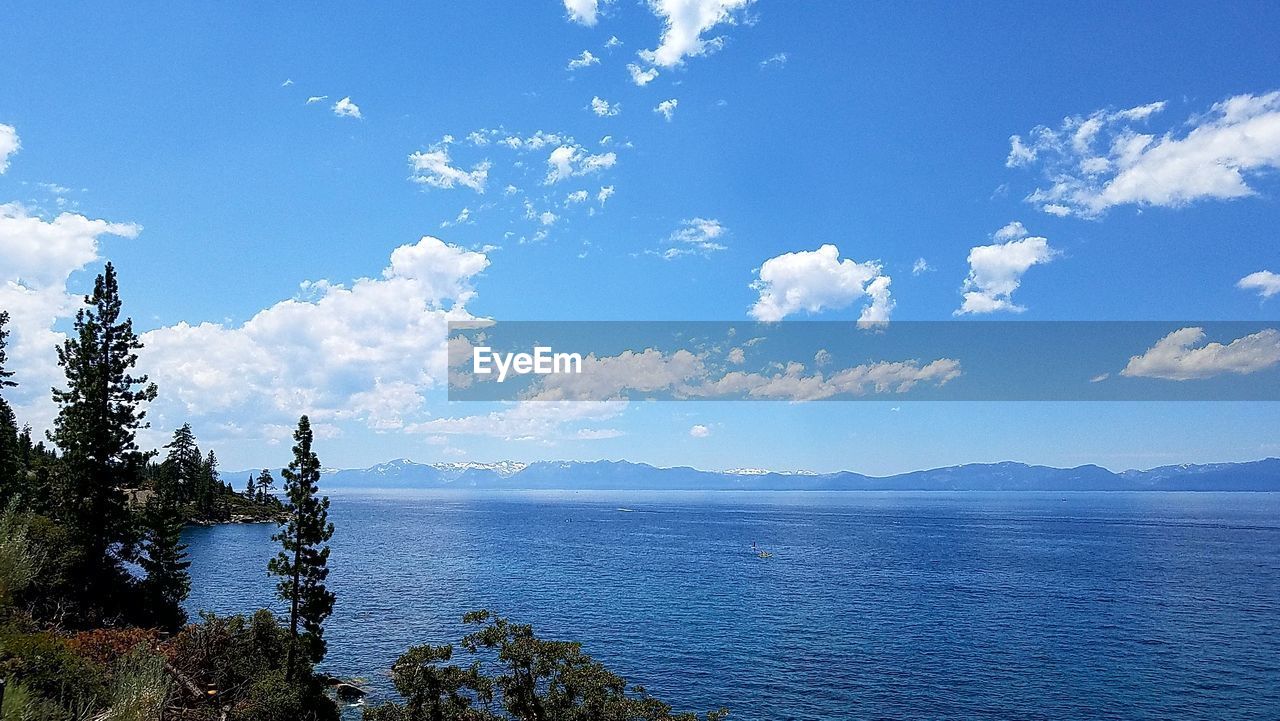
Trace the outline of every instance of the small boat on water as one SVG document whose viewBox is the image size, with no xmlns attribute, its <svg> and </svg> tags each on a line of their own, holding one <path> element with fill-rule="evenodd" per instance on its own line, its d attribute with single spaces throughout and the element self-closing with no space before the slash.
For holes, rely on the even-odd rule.
<svg viewBox="0 0 1280 721">
<path fill-rule="evenodd" d="M 774 556 L 770 551 L 762 550 L 757 553 L 757 557 L 761 559 L 766 559 L 771 558 Z"/>
</svg>

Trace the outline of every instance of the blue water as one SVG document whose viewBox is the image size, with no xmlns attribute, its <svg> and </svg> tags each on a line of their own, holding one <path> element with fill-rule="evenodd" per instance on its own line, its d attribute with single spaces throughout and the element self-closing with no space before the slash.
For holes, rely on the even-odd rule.
<svg viewBox="0 0 1280 721">
<path fill-rule="evenodd" d="M 532 625 L 545 637 L 577 640 L 611 668 L 686 711 L 729 705 L 735 720 L 824 719 L 1280 719 L 1280 494 L 1134 493 L 617 493 L 445 491 L 335 494 L 331 585 L 339 600 L 328 628 L 330 673 L 368 678 L 381 695 L 390 692 L 385 670 L 409 644 L 457 640 L 462 612 L 485 606 Z M 188 530 L 194 587 L 188 606 L 227 614 L 265 606 L 284 611 L 265 572 L 272 525 L 201 527 Z M 753 540 L 776 555 L 764 561 L 750 551 Z"/>
</svg>

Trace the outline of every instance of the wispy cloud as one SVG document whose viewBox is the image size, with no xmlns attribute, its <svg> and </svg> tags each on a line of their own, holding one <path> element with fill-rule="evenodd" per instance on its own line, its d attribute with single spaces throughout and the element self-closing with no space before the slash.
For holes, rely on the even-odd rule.
<svg viewBox="0 0 1280 721">
<path fill-rule="evenodd" d="M 671 121 L 674 115 L 678 105 L 678 99 L 672 98 L 661 102 L 654 108 L 654 112 L 662 115 L 667 122 Z"/>
<path fill-rule="evenodd" d="M 1163 101 L 1118 111 L 1100 110 L 1086 116 L 1070 116 L 1057 128 L 1038 126 L 1025 137 L 1014 134 L 1006 164 L 1010 167 L 1038 167 L 1050 184 L 1031 192 L 1026 199 L 1047 213 L 1095 218 L 1114 207 L 1123 205 L 1177 207 L 1205 199 L 1229 200 L 1256 194 L 1249 182 L 1260 175 L 1280 169 L 1280 91 L 1260 95 L 1244 94 L 1225 99 L 1187 121 L 1185 132 L 1176 127 L 1159 134 L 1144 130 L 1167 106 Z"/>
</svg>

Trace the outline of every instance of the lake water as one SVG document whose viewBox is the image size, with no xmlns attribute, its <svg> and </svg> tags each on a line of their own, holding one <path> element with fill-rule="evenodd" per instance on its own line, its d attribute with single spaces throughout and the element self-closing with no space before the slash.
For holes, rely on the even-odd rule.
<svg viewBox="0 0 1280 721">
<path fill-rule="evenodd" d="M 683 711 L 729 706 L 734 720 L 827 719 L 1280 719 L 1280 494 L 1138 493 L 663 493 L 418 491 L 334 494 L 331 586 L 339 600 L 328 628 L 330 673 L 367 678 L 384 695 L 390 663 L 411 644 L 457 641 L 464 611 L 487 607 L 534 626 L 542 637 L 583 641 L 586 651 Z M 189 529 L 194 589 L 187 607 L 230 614 L 265 606 L 284 611 L 265 572 L 274 526 L 248 525 Z M 761 560 L 750 549 L 754 541 L 775 555 Z"/>
</svg>

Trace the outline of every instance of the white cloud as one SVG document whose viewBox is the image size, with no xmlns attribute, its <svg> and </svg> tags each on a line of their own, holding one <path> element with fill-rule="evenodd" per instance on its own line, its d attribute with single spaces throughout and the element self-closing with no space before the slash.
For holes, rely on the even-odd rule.
<svg viewBox="0 0 1280 721">
<path fill-rule="evenodd" d="M 771 66 L 775 66 L 780 68 L 785 66 L 788 61 L 789 57 L 786 52 L 779 52 L 759 62 L 759 67 L 762 69 L 766 69 Z"/>
<path fill-rule="evenodd" d="M 696 438 L 705 438 L 711 435 L 711 431 L 706 425 L 700 424 L 695 424 L 690 428 L 689 433 L 690 436 Z"/>
<path fill-rule="evenodd" d="M 1280 331 L 1268 329 L 1235 340 L 1225 345 L 1215 342 L 1195 347 L 1205 339 L 1206 333 L 1201 327 L 1186 327 L 1170 333 L 1141 355 L 1132 357 L 1121 372 L 1122 376 L 1154 378 L 1181 381 L 1207 378 L 1228 373 L 1243 375 L 1259 371 L 1280 363 Z"/>
<path fill-rule="evenodd" d="M 564 6 L 568 14 L 570 20 L 585 26 L 595 26 L 598 20 L 599 4 L 598 0 L 564 0 Z"/>
<path fill-rule="evenodd" d="M 604 43 L 604 47 L 610 49 L 623 45 L 623 43 L 616 35 L 611 37 Z"/>
<path fill-rule="evenodd" d="M 481 162 L 468 171 L 450 165 L 451 159 L 446 147 L 436 147 L 427 151 L 415 152 L 408 157 L 413 173 L 411 181 L 442 189 L 448 189 L 458 186 L 468 187 L 479 193 L 484 192 L 490 166 L 489 161 Z"/>
<path fill-rule="evenodd" d="M 530 389 L 529 400 L 548 401 L 616 400 L 622 397 L 626 390 L 648 393 L 667 390 L 701 379 L 707 371 L 702 357 L 683 349 L 668 353 L 649 348 L 639 352 L 628 350 L 613 356 L 598 356 L 593 353 L 583 358 L 581 374 L 555 374 L 543 376 L 540 382 Z"/>
<path fill-rule="evenodd" d="M 685 255 L 694 254 L 708 255 L 713 252 L 725 250 L 726 246 L 718 241 L 729 232 L 717 219 L 693 218 L 681 221 L 680 225 L 668 238 L 666 243 L 672 246 L 658 254 L 663 258 L 669 260 Z"/>
<path fill-rule="evenodd" d="M 934 270 L 922 256 L 914 261 L 911 271 L 913 276 L 918 276 L 926 272 L 929 272 Z"/>
<path fill-rule="evenodd" d="M 596 198 L 598 203 L 603 207 L 607 200 L 615 194 L 615 189 L 613 185 L 603 186 L 599 189 Z"/>
<path fill-rule="evenodd" d="M 862 396 L 869 394 L 905 393 L 922 383 L 941 386 L 962 375 L 960 363 L 954 359 L 942 358 L 923 365 L 915 361 L 869 363 L 837 371 L 828 376 L 821 373 L 806 374 L 802 363 L 790 363 L 780 373 L 770 374 L 731 372 L 716 380 L 685 390 L 689 396 L 709 398 L 744 395 L 751 398 L 774 400 L 805 401 L 821 400 L 843 395 Z"/>
<path fill-rule="evenodd" d="M 447 321 L 471 319 L 464 306 L 475 295 L 471 280 L 489 265 L 488 257 L 425 235 L 418 243 L 396 247 L 380 277 L 358 279 L 348 287 L 323 281 L 303 284 L 316 298 L 284 300 L 261 311 L 238 327 L 218 323 L 180 324 L 143 333 L 140 366 L 150 373 L 161 389 L 157 415 L 163 428 L 184 419 L 218 421 L 250 418 L 259 424 L 284 423 L 304 412 L 325 424 L 354 419 L 380 431 L 398 428 L 423 410 L 424 391 L 442 386 L 448 368 Z"/>
<path fill-rule="evenodd" d="M 589 195 L 586 190 L 580 190 L 569 193 L 566 197 L 565 204 L 568 205 L 583 203 L 588 199 Z"/>
<path fill-rule="evenodd" d="M 661 102 L 654 108 L 654 112 L 663 115 L 666 121 L 670 122 L 678 105 L 678 99 L 673 98 Z"/>
<path fill-rule="evenodd" d="M 511 441 L 553 440 L 565 436 L 562 426 L 586 423 L 597 423 L 616 418 L 624 412 L 627 406 L 627 401 L 590 402 L 578 401 L 551 402 L 547 401 L 518 402 L 508 408 L 481 415 L 438 418 L 407 426 L 405 431 L 430 435 L 469 435 L 491 437 Z M 580 430 L 566 436 L 571 439 L 591 439 L 591 430 Z"/>
<path fill-rule="evenodd" d="M 633 63 L 626 66 L 633 84 L 643 87 L 658 77 L 659 72 L 656 68 L 645 69 Z"/>
<path fill-rule="evenodd" d="M 9 166 L 9 161 L 11 156 L 18 152 L 21 147 L 20 140 L 15 128 L 9 125 L 0 124 L 0 174 L 5 173 Z"/>
<path fill-rule="evenodd" d="M 361 119 L 362 117 L 360 109 L 355 103 L 351 102 L 350 97 L 344 97 L 332 106 L 332 110 L 334 114 L 340 117 L 347 117 Z"/>
<path fill-rule="evenodd" d="M 1049 262 L 1059 255 L 1058 251 L 1050 247 L 1045 237 L 1030 237 L 1021 223 L 1014 221 L 994 233 L 994 240 L 1005 242 L 971 248 L 968 257 L 970 270 L 963 287 L 964 297 L 962 305 L 954 314 L 985 313 L 1000 311 L 1022 312 L 1026 309 L 1013 303 L 1011 295 L 1020 285 L 1022 275 L 1032 266 Z"/>
<path fill-rule="evenodd" d="M 324 101 L 328 99 L 328 95 L 322 95 L 320 96 L 311 96 L 306 99 L 305 104 L 308 105 L 319 103 Z"/>
<path fill-rule="evenodd" d="M 611 103 L 597 96 L 592 98 L 590 106 L 591 110 L 598 116 L 603 117 L 611 117 L 620 114 L 620 103 Z"/>
<path fill-rule="evenodd" d="M 553 145 L 557 145 L 568 142 L 572 142 L 572 139 L 558 133 L 549 133 L 539 130 L 531 135 L 522 138 L 518 135 L 509 135 L 498 141 L 500 145 L 519 151 L 535 151 Z"/>
<path fill-rule="evenodd" d="M 726 357 L 728 362 L 737 365 L 742 365 L 745 361 L 745 351 L 740 347 L 733 347 L 728 353 Z"/>
<path fill-rule="evenodd" d="M 47 428 L 54 415 L 48 389 L 63 382 L 54 347 L 64 339 L 63 333 L 55 329 L 57 323 L 72 316 L 81 305 L 81 294 L 69 292 L 67 285 L 71 276 L 99 259 L 99 243 L 103 236 L 136 237 L 142 228 L 132 223 L 117 223 L 64 212 L 50 220 L 32 214 L 20 204 L 0 204 L 0 307 L 10 313 L 9 366 L 20 386 L 6 394 L 22 418 L 37 428 Z"/>
<path fill-rule="evenodd" d="M 1142 130 L 1142 126 L 1164 109 L 1166 103 L 1158 102 L 1121 111 L 1100 110 L 1088 116 L 1069 116 L 1059 128 L 1037 127 L 1026 137 L 1012 136 L 1007 166 L 1039 166 L 1051 185 L 1036 190 L 1026 198 L 1049 214 L 1097 217 L 1110 208 L 1123 205 L 1178 207 L 1203 199 L 1234 199 L 1257 194 L 1248 181 L 1280 168 L 1280 90 L 1262 95 L 1243 94 L 1215 103 L 1207 112 L 1191 117 L 1184 133 L 1178 126 L 1159 135 Z"/>
<path fill-rule="evenodd" d="M 723 37 L 704 39 L 702 34 L 721 24 L 734 24 L 736 13 L 751 4 L 752 0 L 649 0 L 650 10 L 665 23 L 659 46 L 652 50 L 642 50 L 638 55 L 650 65 L 669 68 L 681 65 L 687 57 L 695 57 L 707 54 L 721 48 L 724 42 Z"/>
<path fill-rule="evenodd" d="M 1280 274 L 1264 270 L 1247 275 L 1237 282 L 1237 287 L 1243 290 L 1255 290 L 1262 298 L 1266 299 L 1280 293 Z"/>
<path fill-rule="evenodd" d="M 572 177 L 586 175 L 610 168 L 616 164 L 616 154 L 612 152 L 601 154 L 589 154 L 581 145 L 562 145 L 553 150 L 547 160 L 549 170 L 544 182 L 549 185 Z"/>
<path fill-rule="evenodd" d="M 583 50 L 580 56 L 572 59 L 568 63 L 566 69 L 571 70 L 584 68 L 601 63 L 600 59 L 593 54 L 588 50 Z"/>
<path fill-rule="evenodd" d="M 879 323 L 887 320 L 894 304 L 889 292 L 891 277 L 883 275 L 881 263 L 874 261 L 859 263 L 849 259 L 840 260 L 837 245 L 826 244 L 814 251 L 801 251 L 786 253 L 765 261 L 758 272 L 758 279 L 750 286 L 759 293 L 759 298 L 749 312 L 752 317 L 762 321 L 777 321 L 799 312 L 816 313 L 830 309 L 842 309 L 865 297 L 871 301 L 864 307 L 859 320 L 863 323 Z"/>
</svg>

